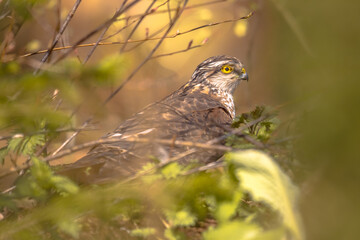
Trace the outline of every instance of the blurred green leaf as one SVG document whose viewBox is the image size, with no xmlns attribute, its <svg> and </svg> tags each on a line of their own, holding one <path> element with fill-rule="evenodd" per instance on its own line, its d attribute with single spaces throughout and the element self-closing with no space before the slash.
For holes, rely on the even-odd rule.
<svg viewBox="0 0 360 240">
<path fill-rule="evenodd" d="M 78 193 L 79 189 L 79 187 L 73 182 L 69 179 L 65 177 L 56 175 L 55 175 L 51 177 L 51 181 L 54 186 L 54 187 L 59 193 L 66 194 L 74 194 Z"/>
<path fill-rule="evenodd" d="M 271 117 L 270 119 L 268 118 L 248 127 L 247 131 L 243 131 L 246 133 L 255 136 L 259 141 L 265 142 L 269 140 L 272 134 L 279 124 L 279 120 L 275 117 Z M 232 128 L 238 128 L 249 123 L 269 114 L 271 112 L 269 108 L 264 106 L 257 106 L 254 110 L 248 113 L 243 113 L 235 118 L 232 124 Z M 227 142 L 229 145 L 236 143 L 236 138 L 229 138 Z M 245 149 L 245 145 L 241 147 Z M 240 144 L 238 142 L 235 146 Z M 243 142 L 245 141 L 240 140 Z"/>
<path fill-rule="evenodd" d="M 239 204 L 242 198 L 242 194 L 240 191 L 234 190 L 234 193 L 232 201 L 224 201 L 219 203 L 216 209 L 216 218 L 220 223 L 228 221 L 232 217 L 234 216 L 239 206 Z"/>
<path fill-rule="evenodd" d="M 167 228 L 164 232 L 164 235 L 166 239 L 171 240 L 177 240 L 181 239 L 176 233 L 175 234 L 171 228 Z"/>
<path fill-rule="evenodd" d="M 262 231 L 257 225 L 244 222 L 235 221 L 221 224 L 215 228 L 211 228 L 203 234 L 205 240 L 224 240 L 222 239 L 231 240 L 275 240 L 284 239 L 284 232 L 281 228 L 273 230 L 266 231 Z"/>
<path fill-rule="evenodd" d="M 283 219 L 283 223 L 289 230 L 295 239 L 304 239 L 304 233 L 302 228 L 302 224 L 297 207 L 296 202 L 298 191 L 291 181 L 282 171 L 274 161 L 266 154 L 260 151 L 254 150 L 248 150 L 232 153 L 228 153 L 225 159 L 239 167 L 234 171 L 240 182 L 240 186 L 246 191 L 250 193 L 254 200 L 263 202 L 269 205 L 270 207 L 279 212 Z"/>
<path fill-rule="evenodd" d="M 31 162 L 32 160 L 33 165 L 31 166 L 29 174 L 19 179 L 16 185 L 15 191 L 18 196 L 25 197 L 30 197 L 41 200 L 45 200 L 48 196 L 49 198 L 51 192 L 57 192 L 62 195 L 73 194 L 77 193 L 79 189 L 77 185 L 70 180 L 62 176 L 58 176 L 54 174 L 48 165 L 36 157 L 32 157 Z"/>
<path fill-rule="evenodd" d="M 171 225 L 175 227 L 178 226 L 190 226 L 194 224 L 196 220 L 196 217 L 187 209 L 181 209 L 183 210 L 175 211 L 170 211 L 172 210 L 165 211 L 165 214 L 167 218 Z"/>
<path fill-rule="evenodd" d="M 155 234 L 156 233 L 156 229 L 152 228 L 137 228 L 139 229 L 135 229 L 131 231 L 130 235 L 134 236 L 135 237 L 145 238 Z"/>
<path fill-rule="evenodd" d="M 5 146 L 1 148 L 0 149 L 0 164 L 4 164 L 6 155 L 8 154 L 8 148 L 9 147 Z"/>
<path fill-rule="evenodd" d="M 244 222 L 232 221 L 234 222 L 228 222 L 225 224 L 220 225 L 216 228 L 211 228 L 203 234 L 205 240 L 224 240 L 222 239 L 231 240 L 236 240 L 243 239 L 241 240 L 250 239 L 254 239 L 260 232 L 261 234 L 261 229 L 257 226 L 253 224 L 249 224 Z"/>
<path fill-rule="evenodd" d="M 4 194 L 0 194 L 0 210 L 4 208 L 5 207 L 12 209 L 16 209 L 16 205 L 12 198 L 12 197 L 9 196 Z"/>
<path fill-rule="evenodd" d="M 31 17 L 30 10 L 35 4 L 42 4 L 48 2 L 45 0 L 10 0 L 10 5 L 12 8 L 16 13 L 16 17 L 20 18 L 20 20 L 26 20 Z"/>
<path fill-rule="evenodd" d="M 81 225 L 75 221 L 68 219 L 70 220 L 65 220 L 60 222 L 57 224 L 60 230 L 61 230 L 66 233 L 75 238 L 77 238 L 79 237 L 79 233 L 81 229 Z"/>
<path fill-rule="evenodd" d="M 13 138 L 9 141 L 8 148 L 10 150 L 16 153 L 21 154 L 26 156 L 30 156 L 34 154 L 36 149 L 36 147 L 41 146 L 45 143 L 45 137 L 42 133 L 37 135 L 28 136 L 22 137 L 17 137 Z"/>
<path fill-rule="evenodd" d="M 176 162 L 172 163 L 171 163 L 165 166 L 161 169 L 161 172 L 165 179 L 167 179 L 176 178 L 182 171 L 182 167 Z"/>
</svg>

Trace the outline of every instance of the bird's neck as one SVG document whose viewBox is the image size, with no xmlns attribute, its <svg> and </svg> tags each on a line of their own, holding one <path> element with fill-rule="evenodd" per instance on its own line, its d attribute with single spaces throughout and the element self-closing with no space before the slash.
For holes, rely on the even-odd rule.
<svg viewBox="0 0 360 240">
<path fill-rule="evenodd" d="M 185 85 L 184 85 L 180 91 L 183 92 L 191 91 L 209 95 L 213 98 L 222 103 L 222 104 L 226 109 L 234 120 L 235 117 L 235 108 L 234 103 L 233 96 L 232 92 L 228 91 L 225 91 L 220 88 L 217 87 L 210 84 L 199 83 L 195 84 L 189 83 Z"/>
<path fill-rule="evenodd" d="M 232 93 L 215 88 L 210 90 L 212 97 L 214 97 L 218 99 L 226 108 L 227 110 L 230 114 L 233 120 L 235 117 L 235 110 L 234 101 Z"/>
<path fill-rule="evenodd" d="M 231 82 L 227 81 L 214 81 L 214 78 L 211 82 L 211 84 L 208 80 L 206 84 L 208 86 L 210 90 L 210 94 L 222 103 L 230 114 L 233 119 L 235 118 L 235 109 L 233 97 L 233 93 L 235 89 L 238 84 L 238 81 Z"/>
</svg>

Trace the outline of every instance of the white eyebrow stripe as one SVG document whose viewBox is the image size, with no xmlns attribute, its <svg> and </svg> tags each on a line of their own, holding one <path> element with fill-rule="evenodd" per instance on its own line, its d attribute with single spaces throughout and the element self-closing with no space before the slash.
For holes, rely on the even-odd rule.
<svg viewBox="0 0 360 240">
<path fill-rule="evenodd" d="M 208 64 L 209 67 L 216 67 L 221 66 L 227 63 L 229 63 L 229 61 L 227 60 L 223 60 L 225 61 L 218 61 Z"/>
</svg>

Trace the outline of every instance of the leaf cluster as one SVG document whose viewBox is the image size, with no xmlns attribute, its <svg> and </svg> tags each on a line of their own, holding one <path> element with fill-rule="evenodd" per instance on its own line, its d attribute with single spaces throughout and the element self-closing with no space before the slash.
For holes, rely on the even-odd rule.
<svg viewBox="0 0 360 240">
<path fill-rule="evenodd" d="M 64 178 L 53 174 L 46 165 L 36 158 L 26 181 L 21 181 L 17 184 L 18 190 L 13 193 L 17 199 L 32 198 L 44 202 L 46 196 L 52 196 L 46 203 L 27 213 L 20 211 L 13 212 L 13 216 L 22 216 L 17 218 L 11 217 L 0 225 L 1 237 L 28 236 L 32 235 L 43 239 L 66 239 L 70 237 L 84 239 L 120 239 L 221 239 L 225 236 L 229 239 L 280 239 L 290 235 L 292 239 L 303 239 L 301 226 L 296 207 L 296 188 L 271 158 L 260 151 L 249 150 L 226 154 L 226 167 L 221 171 L 217 170 L 186 175 L 187 169 L 177 163 L 173 163 L 153 173 L 157 177 L 145 176 L 131 182 L 105 186 L 97 186 L 79 191 L 75 185 Z M 9 197 L 2 196 L 0 203 L 9 202 Z M 67 193 L 61 194 L 56 197 L 54 193 Z M 270 219 L 273 224 L 267 224 Z"/>
</svg>

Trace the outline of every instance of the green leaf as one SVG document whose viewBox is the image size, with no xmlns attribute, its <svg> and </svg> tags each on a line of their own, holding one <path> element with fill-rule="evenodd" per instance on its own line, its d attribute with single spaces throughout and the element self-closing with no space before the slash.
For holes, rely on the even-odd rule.
<svg viewBox="0 0 360 240">
<path fill-rule="evenodd" d="M 56 190 L 61 193 L 66 194 L 74 194 L 78 193 L 79 189 L 79 187 L 73 182 L 69 179 L 65 177 L 56 175 L 53 175 L 50 180 Z"/>
<path fill-rule="evenodd" d="M 232 201 L 226 201 L 219 203 L 218 207 L 216 209 L 216 219 L 220 222 L 224 222 L 230 220 L 231 217 L 234 216 L 238 207 L 242 197 L 242 193 L 240 191 L 234 190 L 234 194 L 233 199 Z"/>
<path fill-rule="evenodd" d="M 165 214 L 168 220 L 172 226 L 190 226 L 196 223 L 196 216 L 193 215 L 190 211 L 186 209 L 181 209 L 183 210 L 175 211 L 171 211 L 169 210 L 165 212 Z"/>
<path fill-rule="evenodd" d="M 137 228 L 139 229 L 135 229 L 130 232 L 130 236 L 131 235 L 135 237 L 138 237 L 145 238 L 155 234 L 156 233 L 156 229 L 152 228 Z"/>
<path fill-rule="evenodd" d="M 66 233 L 75 238 L 77 238 L 79 237 L 79 233 L 81 229 L 81 225 L 78 223 L 72 220 L 65 220 L 67 221 L 62 221 L 58 223 L 58 225 L 59 229 Z"/>
<path fill-rule="evenodd" d="M 221 225 L 216 228 L 211 228 L 203 234 L 205 240 L 224 240 L 222 239 L 231 240 L 238 240 L 253 239 L 253 236 L 255 236 L 260 233 L 261 229 L 257 226 L 252 224 L 249 224 L 244 222 L 234 221 L 235 222 L 231 222 L 224 224 Z"/>
<path fill-rule="evenodd" d="M 264 202 L 279 213 L 282 217 L 283 223 L 293 236 L 296 239 L 304 239 L 304 236 L 301 219 L 296 205 L 297 189 L 292 183 L 290 179 L 286 176 L 272 158 L 260 151 L 254 150 L 247 150 L 228 154 L 227 153 L 226 159 L 234 164 L 237 168 L 235 173 L 239 180 L 241 188 L 250 193 L 254 200 Z"/>
<path fill-rule="evenodd" d="M 164 232 L 164 235 L 166 239 L 171 240 L 178 240 L 179 238 L 172 230 L 171 228 L 167 228 Z"/>
<path fill-rule="evenodd" d="M 23 177 L 18 180 L 17 184 L 16 193 L 20 196 L 27 197 L 31 197 L 39 199 L 45 199 L 49 196 L 51 192 L 56 192 L 62 194 L 60 195 L 76 194 L 79 190 L 78 186 L 70 180 L 65 177 L 55 175 L 47 164 L 39 159 L 35 157 L 31 159 L 33 164 L 30 169 L 30 174 Z"/>
<path fill-rule="evenodd" d="M 203 234 L 205 240 L 225 240 L 223 239 L 230 240 L 278 240 L 284 238 L 284 232 L 282 228 L 263 232 L 260 227 L 254 224 L 244 222 L 236 221 L 232 221 L 234 222 L 229 222 L 225 224 L 221 224 L 215 228 L 211 228 Z"/>
<path fill-rule="evenodd" d="M 36 135 L 29 136 L 23 137 L 15 137 L 10 140 L 8 145 L 8 149 L 20 154 L 27 156 L 29 156 L 33 155 L 35 151 L 37 146 L 42 146 L 45 142 L 45 136 L 42 134 L 38 134 Z"/>
<path fill-rule="evenodd" d="M 8 154 L 8 150 L 7 146 L 0 148 L 0 164 L 4 164 L 6 155 Z"/>
<path fill-rule="evenodd" d="M 168 179 L 175 178 L 181 173 L 182 169 L 182 168 L 178 163 L 174 162 L 175 163 L 171 163 L 165 166 L 161 169 L 161 172 L 165 179 Z"/>
<path fill-rule="evenodd" d="M 9 196 L 4 194 L 0 194 L 0 209 L 4 208 L 2 207 L 7 207 L 11 209 L 16 209 L 16 205 L 12 198 Z"/>
</svg>

